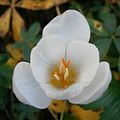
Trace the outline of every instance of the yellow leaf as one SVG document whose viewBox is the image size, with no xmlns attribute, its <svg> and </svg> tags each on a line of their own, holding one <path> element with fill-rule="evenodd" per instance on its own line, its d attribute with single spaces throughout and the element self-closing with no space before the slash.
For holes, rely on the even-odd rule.
<svg viewBox="0 0 120 120">
<path fill-rule="evenodd" d="M 17 11 L 14 9 L 13 8 L 12 17 L 12 24 L 13 36 L 14 40 L 16 40 L 17 41 L 21 39 L 21 34 L 20 36 L 21 30 L 24 26 L 25 22 L 24 24 L 24 21 Z"/>
<path fill-rule="evenodd" d="M 70 1 L 68 0 L 35 0 L 37 1 L 31 0 L 22 0 L 15 5 L 18 7 L 19 7 L 32 10 L 48 9 L 56 5 L 60 5 L 61 4 Z"/>
<path fill-rule="evenodd" d="M 61 113 L 63 112 L 63 108 L 64 108 L 64 112 L 67 112 L 69 107 L 68 108 L 68 104 L 67 103 L 63 103 L 65 102 L 61 100 L 53 100 L 49 107 L 50 109 L 56 112 Z"/>
<path fill-rule="evenodd" d="M 18 49 L 14 48 L 12 44 L 8 44 L 6 47 L 7 50 L 12 57 L 13 58 L 18 62 L 19 61 L 23 58 L 23 54 L 21 50 L 22 49 Z"/>
<path fill-rule="evenodd" d="M 77 117 L 79 120 L 99 120 L 99 116 L 100 112 L 94 112 L 91 110 L 83 110 L 80 106 L 74 105 L 72 105 L 70 110 L 73 116 Z"/>
<path fill-rule="evenodd" d="M 14 59 L 12 57 L 10 58 L 9 59 L 6 64 L 12 67 L 16 67 L 15 66 L 18 62 L 18 61 Z"/>
<path fill-rule="evenodd" d="M 0 0 L 0 5 L 10 5 L 10 4 L 9 0 Z"/>
<path fill-rule="evenodd" d="M 4 36 L 8 33 L 10 26 L 10 19 L 11 13 L 11 9 L 9 8 L 0 18 L 0 37 L 6 37 Z"/>
<path fill-rule="evenodd" d="M 113 75 L 114 76 L 116 80 L 120 80 L 120 74 L 118 72 L 114 71 L 112 71 Z"/>
</svg>

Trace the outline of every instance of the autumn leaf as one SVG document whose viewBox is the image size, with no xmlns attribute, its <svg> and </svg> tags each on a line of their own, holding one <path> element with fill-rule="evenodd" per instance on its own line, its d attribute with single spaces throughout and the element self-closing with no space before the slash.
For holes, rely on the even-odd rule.
<svg viewBox="0 0 120 120">
<path fill-rule="evenodd" d="M 11 4 L 9 1 L 10 0 L 0 0 L 0 5 L 9 5 L 9 9 L 0 17 L 0 37 L 5 37 L 5 36 L 9 31 L 10 26 L 12 27 L 12 31 L 13 35 L 12 33 L 14 40 L 16 40 L 17 41 L 21 39 L 21 30 L 25 25 L 25 23 L 23 19 L 18 12 L 17 13 L 16 7 L 18 7 L 31 10 L 35 10 L 48 9 L 54 6 L 56 6 L 66 2 L 70 0 L 20 0 L 22 1 L 15 0 L 11 0 Z M 10 18 L 12 18 L 12 21 L 10 21 Z M 12 23 L 12 25 L 9 24 Z"/>
<path fill-rule="evenodd" d="M 85 110 L 81 108 L 81 107 L 76 105 L 72 105 L 70 110 L 73 116 L 77 117 L 79 120 L 99 120 L 100 116 L 99 117 L 100 113 L 101 112 L 97 112 L 90 110 Z"/>
<path fill-rule="evenodd" d="M 21 30 L 24 26 L 25 22 L 24 24 L 24 21 L 17 11 L 14 9 L 13 8 L 12 17 L 12 26 L 13 34 L 13 38 L 16 40 L 20 40 L 21 39 L 21 35 L 20 34 Z"/>
<path fill-rule="evenodd" d="M 22 49 L 17 49 L 13 47 L 13 44 L 8 44 L 6 47 L 7 50 L 11 57 L 9 59 L 6 64 L 11 65 L 9 66 L 15 67 L 16 64 L 23 58 L 23 54 L 21 50 Z"/>
<path fill-rule="evenodd" d="M 48 9 L 54 6 L 59 5 L 63 3 L 70 1 L 68 0 L 35 0 L 37 1 L 31 0 L 22 0 L 15 5 L 18 7 L 19 7 L 31 10 L 37 10 L 44 9 Z"/>
<path fill-rule="evenodd" d="M 81 107 L 77 105 L 73 105 L 69 104 L 68 103 L 64 104 L 64 101 L 60 100 L 53 100 L 49 107 L 49 109 L 53 110 L 54 112 L 61 113 L 63 112 L 63 105 L 64 107 L 64 112 L 69 112 L 70 110 L 71 115 L 77 117 L 78 119 L 79 120 L 99 120 L 100 111 L 96 112 L 91 110 L 85 110 L 81 108 Z"/>
<path fill-rule="evenodd" d="M 10 20 L 11 12 L 11 8 L 9 8 L 0 18 L 0 36 L 3 37 L 9 32 L 10 26 Z"/>
<path fill-rule="evenodd" d="M 0 0 L 0 5 L 10 5 L 10 4 L 9 0 Z"/>
<path fill-rule="evenodd" d="M 18 49 L 14 48 L 12 44 L 8 44 L 6 47 L 6 48 L 8 52 L 15 60 L 20 61 L 23 57 L 23 55 L 21 49 Z"/>
<path fill-rule="evenodd" d="M 64 108 L 64 112 L 68 112 L 68 109 L 69 107 L 67 103 L 63 103 L 65 102 L 61 100 L 53 100 L 49 107 L 49 109 L 50 109 L 58 113 L 62 113 L 63 111 L 63 106 Z"/>
<path fill-rule="evenodd" d="M 7 60 L 6 64 L 14 68 L 18 62 L 19 61 L 17 61 L 14 59 L 10 57 L 8 61 Z"/>
</svg>

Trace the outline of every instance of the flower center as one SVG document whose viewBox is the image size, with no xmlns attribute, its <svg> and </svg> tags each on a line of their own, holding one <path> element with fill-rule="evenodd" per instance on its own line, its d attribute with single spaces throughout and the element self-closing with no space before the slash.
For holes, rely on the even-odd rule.
<svg viewBox="0 0 120 120">
<path fill-rule="evenodd" d="M 52 70 L 50 72 L 50 83 L 55 87 L 64 89 L 67 88 L 74 83 L 75 83 L 77 74 L 76 70 L 71 66 L 70 60 L 67 61 L 63 58 L 62 57 L 59 67 L 58 65 L 54 66 Z"/>
</svg>

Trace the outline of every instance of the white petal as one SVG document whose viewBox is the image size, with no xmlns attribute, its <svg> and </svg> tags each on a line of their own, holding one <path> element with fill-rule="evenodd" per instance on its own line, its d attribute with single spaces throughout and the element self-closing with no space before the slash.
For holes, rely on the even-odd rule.
<svg viewBox="0 0 120 120">
<path fill-rule="evenodd" d="M 93 79 L 96 73 L 99 63 L 99 56 L 98 49 L 93 45 L 92 44 L 79 41 L 73 41 L 69 46 L 66 53 L 66 58 L 69 59 L 70 59 L 70 64 L 73 64 L 79 73 L 78 79 L 77 82 L 66 89 L 57 89 L 51 85 L 50 84 L 49 82 L 45 83 L 40 83 L 40 84 L 42 88 L 45 92 L 50 98 L 59 100 L 70 99 L 78 96 L 83 89 L 85 87 L 89 85 Z"/>
<path fill-rule="evenodd" d="M 20 92 L 18 88 L 17 89 L 14 79 L 12 85 L 13 83 L 13 92 L 14 92 L 16 96 L 19 100 L 20 101 L 25 104 L 29 105 L 30 104 L 23 96 Z"/>
<path fill-rule="evenodd" d="M 49 78 L 49 70 L 53 68 L 52 67 L 56 64 L 60 64 L 60 60 L 65 57 L 65 43 L 64 38 L 57 35 L 50 35 L 52 36 L 43 37 L 35 48 L 34 47 L 31 53 L 31 67 L 34 75 L 36 79 L 39 83 L 44 82 L 48 82 Z"/>
<path fill-rule="evenodd" d="M 72 42 L 69 46 L 67 50 L 66 56 L 68 57 L 66 58 L 71 60 L 70 64 L 73 65 L 78 72 L 78 79 L 75 81 L 78 81 L 81 85 L 79 86 L 85 87 L 89 85 L 93 79 L 96 73 L 99 63 L 99 53 L 97 48 L 92 44 L 84 42 L 79 41 L 76 41 Z M 79 95 L 81 91 L 79 89 Z"/>
<path fill-rule="evenodd" d="M 96 100 L 103 95 L 103 94 L 108 87 L 111 80 L 111 73 L 109 65 L 107 62 L 101 62 L 99 65 L 96 75 L 91 83 L 88 87 L 84 88 L 81 94 L 77 97 L 69 100 L 71 103 L 84 104 L 86 104 L 92 102 Z"/>
<path fill-rule="evenodd" d="M 51 99 L 47 97 L 43 90 L 42 90 L 40 86 L 36 81 L 33 76 L 32 73 L 30 66 L 30 64 L 26 62 L 22 62 L 18 64 L 17 65 L 15 68 L 13 76 L 13 90 L 17 98 L 22 102 L 33 106 L 37 108 L 47 108 L 51 101 Z"/>
<path fill-rule="evenodd" d="M 66 89 L 58 89 L 51 85 L 52 84 L 46 83 L 42 83 L 40 84 L 42 89 L 44 90 L 47 95 L 48 96 L 53 99 L 57 100 L 61 100 L 70 99 L 75 97 L 79 95 L 75 92 L 80 90 L 82 89 L 84 89 L 77 84 L 79 83 L 75 84 L 72 85 Z"/>
<path fill-rule="evenodd" d="M 90 37 L 90 29 L 87 21 L 83 15 L 77 11 L 73 10 L 67 10 L 67 11 L 62 14 L 62 15 L 55 17 L 52 21 L 47 24 L 43 31 L 43 36 L 45 36 L 53 34 L 57 34 L 61 36 L 64 36 L 66 38 L 67 42 L 68 43 L 74 40 L 78 40 L 86 42 L 88 42 Z"/>
</svg>

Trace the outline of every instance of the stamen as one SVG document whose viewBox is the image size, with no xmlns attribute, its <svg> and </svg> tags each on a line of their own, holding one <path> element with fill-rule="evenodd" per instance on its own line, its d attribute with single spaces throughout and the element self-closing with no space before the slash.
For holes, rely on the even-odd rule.
<svg viewBox="0 0 120 120">
<path fill-rule="evenodd" d="M 64 75 L 64 79 L 66 79 L 69 75 L 69 71 L 67 67 Z"/>
<path fill-rule="evenodd" d="M 64 59 L 65 58 L 62 58 L 62 62 L 65 68 L 67 67 L 66 62 Z"/>
<path fill-rule="evenodd" d="M 65 70 L 65 68 L 63 64 L 64 63 L 61 63 L 59 69 L 60 74 L 64 74 Z"/>
<path fill-rule="evenodd" d="M 75 74 L 75 71 L 71 69 L 73 68 L 68 66 L 71 64 L 70 63 L 70 60 L 67 61 L 63 58 L 62 57 L 60 64 L 60 66 L 57 66 L 57 70 L 56 67 L 52 72 L 52 76 L 55 78 L 52 78 L 50 82 L 51 82 L 51 84 L 58 88 L 64 88 L 65 89 L 74 83 L 75 81 L 74 82 L 75 76 L 74 78 Z"/>
<path fill-rule="evenodd" d="M 62 58 L 62 62 L 65 68 L 67 68 L 69 66 L 70 62 L 70 60 L 68 60 L 67 64 L 64 58 Z"/>
<path fill-rule="evenodd" d="M 67 67 L 69 66 L 70 62 L 70 60 L 68 60 Z"/>
<path fill-rule="evenodd" d="M 55 73 L 54 76 L 56 80 L 60 80 L 59 76 Z"/>
</svg>

